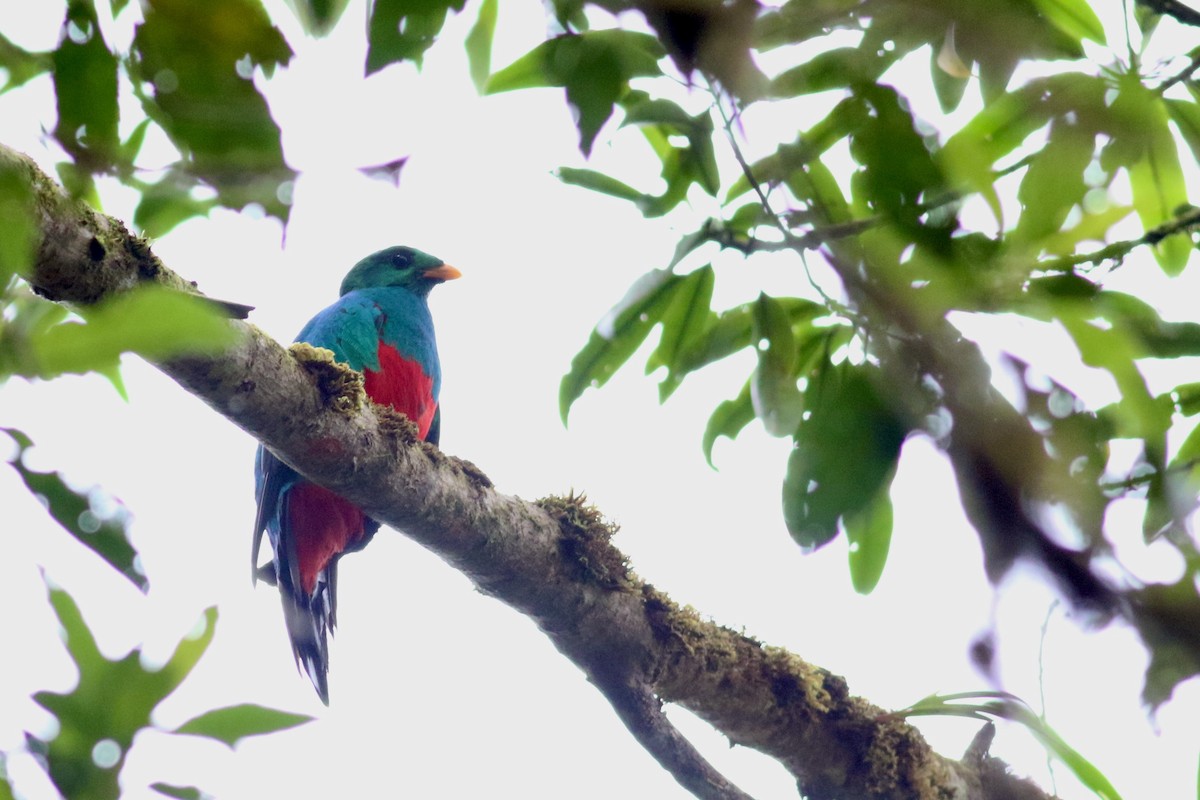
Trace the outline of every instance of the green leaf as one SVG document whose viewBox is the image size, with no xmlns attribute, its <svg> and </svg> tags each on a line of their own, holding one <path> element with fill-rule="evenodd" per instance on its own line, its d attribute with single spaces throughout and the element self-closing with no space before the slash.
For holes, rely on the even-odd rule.
<svg viewBox="0 0 1200 800">
<path fill-rule="evenodd" d="M 858 87 L 855 92 L 868 109 L 865 120 L 850 136 L 851 156 L 866 169 L 856 173 L 853 186 L 856 201 L 876 213 L 882 213 L 905 228 L 918 230 L 922 227 L 918 219 L 924 214 L 920 201 L 945 187 L 940 169 L 932 157 L 927 140 L 917 132 L 914 120 L 906 104 L 892 88 L 873 84 Z"/>
<path fill-rule="evenodd" d="M 1133 195 L 1133 204 L 1144 227 L 1149 230 L 1173 219 L 1178 209 L 1188 203 L 1187 193 L 1175 139 L 1169 127 L 1168 107 L 1158 94 L 1146 88 L 1137 75 L 1124 75 L 1119 83 L 1116 96 L 1111 105 L 1111 112 L 1116 121 L 1113 131 L 1113 139 L 1107 147 L 1110 157 L 1127 168 Z M 1168 275 L 1178 275 L 1186 265 L 1193 245 L 1187 236 L 1170 236 L 1158 243 L 1153 250 L 1160 266 Z"/>
<path fill-rule="evenodd" d="M 450 10 L 462 11 L 466 0 L 375 0 L 371 7 L 368 29 L 368 51 L 365 70 L 368 76 L 393 63 L 409 60 L 420 66 L 424 53 L 437 40 Z"/>
<path fill-rule="evenodd" d="M 699 184 L 704 191 L 713 196 L 718 192 L 720 180 L 713 145 L 713 122 L 710 114 L 705 112 L 693 117 L 675 103 L 664 99 L 651 99 L 640 92 L 629 92 L 621 102 L 626 115 L 621 125 L 640 125 L 662 163 L 662 177 L 667 184 L 667 190 L 644 212 L 650 217 L 664 214 L 685 198 L 688 187 L 693 183 Z M 687 146 L 671 145 L 672 136 L 686 136 Z"/>
<path fill-rule="evenodd" d="M 878 584 L 888 557 L 893 529 L 893 507 L 890 497 L 890 487 L 895 474 L 894 468 L 880 485 L 874 497 L 861 509 L 844 515 L 843 522 L 849 543 L 849 569 L 853 587 L 859 594 L 870 594 Z"/>
<path fill-rule="evenodd" d="M 1194 159 L 1200 162 L 1200 104 L 1194 101 L 1187 101 L 1167 98 L 1163 101 L 1171 121 L 1175 123 L 1188 147 L 1191 151 Z"/>
<path fill-rule="evenodd" d="M 751 380 L 751 398 L 756 415 L 762 422 L 767 432 L 778 437 L 791 435 L 799 424 L 804 410 L 803 396 L 797 385 L 797 345 L 791 322 L 782 304 L 765 294 L 760 294 L 753 307 L 752 324 L 752 340 L 755 344 L 758 359 L 757 366 Z"/>
<path fill-rule="evenodd" d="M 491 60 L 492 48 L 498 11 L 498 0 L 482 0 L 476 22 L 466 37 L 465 45 L 470 75 L 477 91 L 482 92 L 491 72 Z"/>
<path fill-rule="evenodd" d="M 142 192 L 140 201 L 135 210 L 133 220 L 135 227 L 148 237 L 160 238 L 178 225 L 194 217 L 206 217 L 218 204 L 217 198 L 197 199 L 194 195 L 194 183 L 189 176 L 178 170 L 169 170 L 160 181 L 145 188 Z"/>
<path fill-rule="evenodd" d="M 693 371 L 731 355 L 754 344 L 754 319 L 756 312 L 756 304 L 744 304 L 720 313 L 703 331 L 699 331 L 686 351 L 681 354 L 677 362 L 677 368 L 686 371 Z M 771 299 L 786 315 L 795 334 L 800 338 L 799 332 L 812 333 L 811 322 L 828 314 L 823 305 L 805 299 L 785 297 Z"/>
<path fill-rule="evenodd" d="M 589 388 L 602 386 L 637 349 L 668 309 L 674 298 L 673 291 L 683 279 L 665 270 L 653 270 L 641 277 L 629 290 L 626 295 L 599 323 L 585 346 L 574 358 L 570 369 L 560 384 L 560 413 L 565 426 L 571 405 Z"/>
<path fill-rule="evenodd" d="M 105 172 L 111 169 L 119 149 L 117 90 L 117 58 L 108 48 L 101 33 L 92 0 L 71 0 L 68 5 L 62 40 L 52 56 L 58 117 L 53 135 L 85 173 Z"/>
<path fill-rule="evenodd" d="M 711 265 L 706 265 L 685 276 L 674 291 L 675 299 L 662 318 L 663 328 L 659 345 L 649 358 L 647 364 L 647 374 L 660 367 L 667 367 L 668 373 L 658 386 L 660 403 L 666 400 L 681 383 L 688 371 L 681 368 L 683 356 L 708 326 L 712 325 L 716 317 L 710 307 L 715 278 Z"/>
<path fill-rule="evenodd" d="M 253 704 L 242 704 L 209 711 L 191 719 L 175 729 L 174 733 L 207 737 L 222 742 L 232 749 L 244 738 L 271 733 L 295 727 L 314 720 L 311 716 L 286 712 Z"/>
<path fill-rule="evenodd" d="M 253 79 L 256 67 L 269 76 L 277 66 L 288 64 L 293 53 L 281 33 L 273 27 L 259 0 L 212 0 L 194 4 L 183 0 L 146 0 L 145 22 L 137 27 L 130 70 L 146 111 L 164 130 L 183 155 L 182 172 L 215 188 L 220 204 L 237 210 L 253 203 L 286 223 L 290 207 L 290 190 L 296 174 L 284 162 L 279 129 Z"/>
<path fill-rule="evenodd" d="M 665 55 L 661 45 L 653 35 L 615 29 L 558 36 L 544 42 L 508 66 L 491 75 L 484 88 L 488 94 L 527 88 L 558 86 L 565 88 L 568 102 L 576 113 L 581 151 L 587 156 L 601 127 L 611 117 L 614 106 L 626 90 L 630 78 L 661 74 L 657 61 Z"/>
<path fill-rule="evenodd" d="M 905 709 L 895 712 L 897 716 L 958 716 L 981 720 L 997 717 L 1021 724 L 1032 733 L 1050 754 L 1062 761 L 1083 784 L 1103 800 L 1120 800 L 1120 796 L 1104 775 L 1064 740 L 1022 700 L 1011 693 L 999 691 L 974 691 L 942 695 L 931 695 Z M 961 700 L 981 700 L 986 701 L 965 703 Z"/>
<path fill-rule="evenodd" d="M 1083 177 L 1084 171 L 1093 159 L 1095 134 L 1079 125 L 1066 122 L 1064 118 L 1056 118 L 1052 124 L 1046 145 L 1032 160 L 1018 190 L 1018 199 L 1022 205 L 1022 214 L 1012 235 L 1014 240 L 1021 243 L 1036 243 L 1060 229 L 1071 209 L 1082 201 L 1088 189 Z"/>
<path fill-rule="evenodd" d="M 1086 0 L 1033 0 L 1034 4 L 1043 15 L 1062 32 L 1076 41 L 1086 38 L 1103 45 L 1106 41 L 1103 25 Z"/>
<path fill-rule="evenodd" d="M 837 535 L 839 522 L 844 516 L 862 512 L 885 484 L 894 469 L 907 429 L 875 389 L 872 376 L 873 368 L 844 364 L 835 367 L 826 361 L 806 391 L 807 416 L 796 430 L 783 487 L 783 513 L 789 532 L 806 553 L 825 544 Z"/>
<path fill-rule="evenodd" d="M 45 378 L 67 373 L 82 373 L 110 368 L 117 364 L 121 353 L 132 352 L 152 360 L 190 353 L 215 354 L 232 342 L 235 334 L 222 314 L 201 298 L 149 284 L 81 311 L 85 316 L 86 323 L 67 322 L 56 325 L 29 342 L 38 376 Z"/>
<path fill-rule="evenodd" d="M 180 800 L 204 800 L 206 796 L 201 790 L 195 787 L 186 787 L 173 785 L 160 782 L 155 782 L 150 788 L 166 796 Z"/>
<path fill-rule="evenodd" d="M 857 83 L 873 83 L 895 60 L 894 52 L 882 51 L 878 53 L 859 47 L 845 47 L 831 50 L 818 54 L 808 61 L 785 71 L 771 81 L 769 89 L 770 96 L 783 98 L 847 87 Z"/>
<path fill-rule="evenodd" d="M 1068 74 L 1030 81 L 1027 85 L 987 103 L 978 114 L 947 141 L 937 156 L 942 169 L 952 182 L 968 191 L 977 192 L 987 201 L 998 223 L 1003 224 L 999 198 L 995 190 L 996 162 L 1016 149 L 1033 133 L 1042 127 L 1059 111 L 1090 114 L 1105 107 L 1104 100 L 1108 87 L 1103 81 L 1087 76 Z"/>
<path fill-rule="evenodd" d="M 1176 386 L 1172 393 L 1172 399 L 1179 413 L 1185 416 L 1193 416 L 1200 412 L 1200 383 L 1187 383 Z M 1200 431 L 1200 427 L 1196 427 L 1192 432 Z M 1197 447 L 1200 448 L 1200 439 L 1197 439 Z M 1194 454 L 1200 456 L 1200 449 Z M 1189 441 L 1193 435 L 1189 435 Z M 1181 452 L 1185 449 L 1181 446 Z"/>
<path fill-rule="evenodd" d="M 292 9 L 306 33 L 315 36 L 325 36 L 334 28 L 348 4 L 350 0 L 288 0 L 288 4 Z"/>
<path fill-rule="evenodd" d="M 36 77 L 51 70 L 54 62 L 49 54 L 29 52 L 14 44 L 6 37 L 0 34 L 0 66 L 7 74 L 7 80 L 0 90 L 0 94 L 22 85 Z"/>
<path fill-rule="evenodd" d="M 949 114 L 956 110 L 960 104 L 970 80 L 966 75 L 951 74 L 939 61 L 941 49 L 934 47 L 931 51 L 931 61 L 930 70 L 931 78 L 940 107 L 943 113 Z"/>
<path fill-rule="evenodd" d="M 1193 577 L 1189 572 L 1174 584 L 1152 584 L 1130 592 L 1139 612 L 1132 618 L 1151 658 L 1147 667 L 1142 696 L 1143 701 L 1152 711 L 1170 699 L 1177 685 L 1200 673 L 1200 642 L 1189 622 L 1200 617 L 1200 596 Z"/>
<path fill-rule="evenodd" d="M 559 179 L 566 184 L 578 186 L 636 203 L 641 207 L 648 205 L 653 199 L 613 177 L 594 170 L 581 168 L 561 167 L 556 174 Z"/>
<path fill-rule="evenodd" d="M 96 489 L 81 491 L 72 488 L 58 472 L 39 472 L 26 467 L 22 458 L 34 444 L 25 434 L 15 429 L 0 428 L 17 443 L 17 454 L 8 462 L 18 473 L 29 490 L 43 502 L 51 516 L 75 538 L 102 558 L 144 593 L 148 592 L 149 584 L 129 536 L 130 515 L 119 502 Z"/>
<path fill-rule="evenodd" d="M 110 661 L 100 651 L 74 600 L 64 590 L 49 588 L 50 601 L 61 626 L 66 647 L 80 674 L 76 686 L 68 693 L 41 691 L 32 699 L 56 717 L 60 729 L 55 737 L 44 745 L 49 775 L 63 796 L 77 798 L 120 796 L 117 778 L 136 733 L 149 727 L 152 710 L 179 685 L 211 641 L 216 619 L 216 608 L 206 610 L 202 628 L 194 638 L 183 640 L 169 662 L 159 671 L 143 666 L 140 649 L 136 648 L 122 658 Z M 112 762 L 103 767 L 91 757 L 98 743 L 107 741 L 113 753 Z"/>
<path fill-rule="evenodd" d="M 737 398 L 720 403 L 708 421 L 702 440 L 702 449 L 709 466 L 715 468 L 712 458 L 712 450 L 717 438 L 724 436 L 732 440 L 736 438 L 742 429 L 755 419 L 755 415 L 750 392 L 750 383 L 746 382 Z"/>
</svg>

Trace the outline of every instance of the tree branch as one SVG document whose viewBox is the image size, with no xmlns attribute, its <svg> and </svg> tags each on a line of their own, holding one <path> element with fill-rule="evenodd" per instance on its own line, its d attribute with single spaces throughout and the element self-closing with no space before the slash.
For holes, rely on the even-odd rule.
<svg viewBox="0 0 1200 800">
<path fill-rule="evenodd" d="M 533 503 L 496 492 L 488 478 L 473 465 L 419 441 L 414 426 L 403 417 L 366 401 L 358 374 L 332 362 L 329 352 L 298 344 L 286 350 L 252 325 L 231 321 L 239 340 L 219 357 L 180 357 L 157 366 L 311 480 L 346 496 L 374 518 L 404 532 L 468 576 L 480 590 L 530 617 L 604 694 L 635 737 L 684 786 L 703 799 L 747 797 L 710 767 L 663 715 L 659 702 L 675 702 L 704 718 L 738 744 L 752 747 L 779 759 L 796 778 L 800 791 L 808 798 L 980 799 L 1006 796 L 1006 770 L 982 775 L 979 758 L 959 762 L 936 755 L 913 727 L 850 693 L 844 680 L 791 654 L 700 618 L 636 576 L 610 541 L 613 527 L 579 497 L 552 497 Z M 122 224 L 70 199 L 26 158 L 0 145 L 0 165 L 21 169 L 36 193 L 40 242 L 28 280 L 42 296 L 65 302 L 90 304 L 149 280 L 189 290 L 192 286 L 161 265 L 141 238 L 129 234 Z"/>
<path fill-rule="evenodd" d="M 1200 12 L 1176 0 L 1137 0 L 1138 3 L 1156 13 L 1172 17 L 1182 24 L 1200 26 Z"/>
</svg>

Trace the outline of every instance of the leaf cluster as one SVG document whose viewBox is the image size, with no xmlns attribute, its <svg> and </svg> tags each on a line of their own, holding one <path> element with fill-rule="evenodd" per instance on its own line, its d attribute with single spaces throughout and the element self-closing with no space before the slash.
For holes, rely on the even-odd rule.
<svg viewBox="0 0 1200 800">
<path fill-rule="evenodd" d="M 1185 69 L 1154 58 L 1159 16 L 1140 9 L 1120 31 L 1085 0 L 1008 0 L 1004 3 L 821 1 L 758 7 L 741 23 L 729 10 L 743 4 L 561 3 L 555 6 L 560 32 L 487 79 L 486 92 L 561 86 L 578 125 L 580 150 L 586 157 L 606 126 L 636 128 L 661 166 L 662 191 L 645 191 L 627 177 L 569 165 L 559 172 L 562 180 L 633 204 L 644 216 L 695 220 L 671 259 L 653 264 L 597 326 L 561 383 L 562 419 L 588 389 L 602 386 L 660 330 L 645 369 L 660 374 L 659 400 L 672 396 L 688 373 L 749 350 L 751 371 L 740 391 L 717 406 L 702 437 L 704 453 L 754 422 L 793 445 L 783 472 L 781 512 L 792 538 L 806 551 L 847 536 L 853 585 L 870 592 L 883 573 L 892 534 L 890 487 L 908 436 L 928 436 L 955 462 L 967 512 L 979 533 L 994 581 L 1022 557 L 1042 561 L 1069 596 L 1105 617 L 1127 610 L 1152 657 L 1144 697 L 1157 706 L 1184 676 L 1200 673 L 1200 649 L 1162 645 L 1167 617 L 1200 622 L 1191 516 L 1200 503 L 1191 381 L 1157 394 L 1145 376 L 1146 361 L 1200 356 L 1197 323 L 1166 321 L 1148 300 L 1105 286 L 1135 251 L 1146 251 L 1167 277 L 1179 276 L 1192 258 L 1196 223 L 1184 178 L 1200 154 L 1200 87 L 1192 81 L 1198 49 Z M 953 325 L 956 314 L 1010 315 L 1055 325 L 1074 341 L 1083 363 L 1111 376 L 1120 400 L 1100 407 L 1053 376 L 1053 366 L 1005 358 L 991 366 Z M 1179 584 L 1124 590 L 1091 573 L 1093 560 L 1112 557 L 1105 513 L 1113 502 L 1144 500 L 1144 538 L 1169 542 L 1191 567 Z M 759 254 L 793 253 L 795 293 L 714 308 L 723 272 L 754 270 Z M 762 156 L 747 158 L 770 133 L 754 128 L 756 108 L 793 109 L 797 121 L 811 102 L 829 110 Z M 1005 397 L 992 381 L 996 369 L 1016 375 L 1016 395 Z M 910 96 L 927 88 L 940 107 L 918 116 Z M 1140 453 L 1132 470 L 1113 458 L 1131 441 Z M 699 257 L 715 249 L 741 252 L 745 261 Z M 1051 508 L 1067 522 L 1069 533 L 1043 522 Z M 719 198 L 720 212 L 697 218 L 708 197 Z M 833 270 L 835 280 L 816 280 L 813 260 Z M 709 109 L 696 113 L 695 100 L 706 92 Z"/>
</svg>

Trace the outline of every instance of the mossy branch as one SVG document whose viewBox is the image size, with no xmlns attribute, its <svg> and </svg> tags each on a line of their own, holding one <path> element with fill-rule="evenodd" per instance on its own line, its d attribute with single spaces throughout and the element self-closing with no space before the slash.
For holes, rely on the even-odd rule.
<svg viewBox="0 0 1200 800">
<path fill-rule="evenodd" d="M 777 757 L 796 778 L 799 790 L 809 798 L 981 799 L 1010 796 L 1019 782 L 998 778 L 993 761 L 984 777 L 980 758 L 958 761 L 936 755 L 915 728 L 850 693 L 843 679 L 794 655 L 708 621 L 639 578 L 611 542 L 612 526 L 580 497 L 551 497 L 535 503 L 497 492 L 479 468 L 419 441 L 406 419 L 366 401 L 356 374 L 331 362 L 321 350 L 301 346 L 287 350 L 252 325 L 232 320 L 238 341 L 219 357 L 180 357 L 156 366 L 310 479 L 360 505 L 371 516 L 413 538 L 469 577 L 480 590 L 533 619 L 562 653 L 580 667 L 613 706 L 632 734 L 686 788 L 702 799 L 747 797 L 710 766 L 663 715 L 662 702 L 676 703 L 700 715 L 735 742 Z M 190 290 L 193 286 L 163 266 L 143 241 L 118 222 L 70 199 L 25 157 L 0 145 L 0 159 L 20 164 L 37 196 L 39 247 L 27 280 L 44 296 L 64 303 L 90 303 L 148 280 Z"/>
</svg>

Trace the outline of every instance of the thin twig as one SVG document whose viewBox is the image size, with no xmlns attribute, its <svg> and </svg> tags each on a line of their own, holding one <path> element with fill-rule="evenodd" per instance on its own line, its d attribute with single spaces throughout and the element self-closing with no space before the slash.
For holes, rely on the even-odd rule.
<svg viewBox="0 0 1200 800">
<path fill-rule="evenodd" d="M 1045 272 L 1071 272 L 1077 266 L 1090 263 L 1095 264 L 1110 260 L 1120 261 L 1134 249 L 1143 245 L 1156 245 L 1168 237 L 1183 233 L 1190 233 L 1200 227 L 1200 208 L 1191 208 L 1172 219 L 1146 232 L 1140 238 L 1112 243 L 1092 252 L 1065 256 L 1038 265 L 1038 269 Z"/>
<path fill-rule="evenodd" d="M 1171 17 L 1182 24 L 1194 26 L 1200 26 L 1200 12 L 1176 0 L 1137 0 L 1137 3 L 1157 13 Z"/>
</svg>

